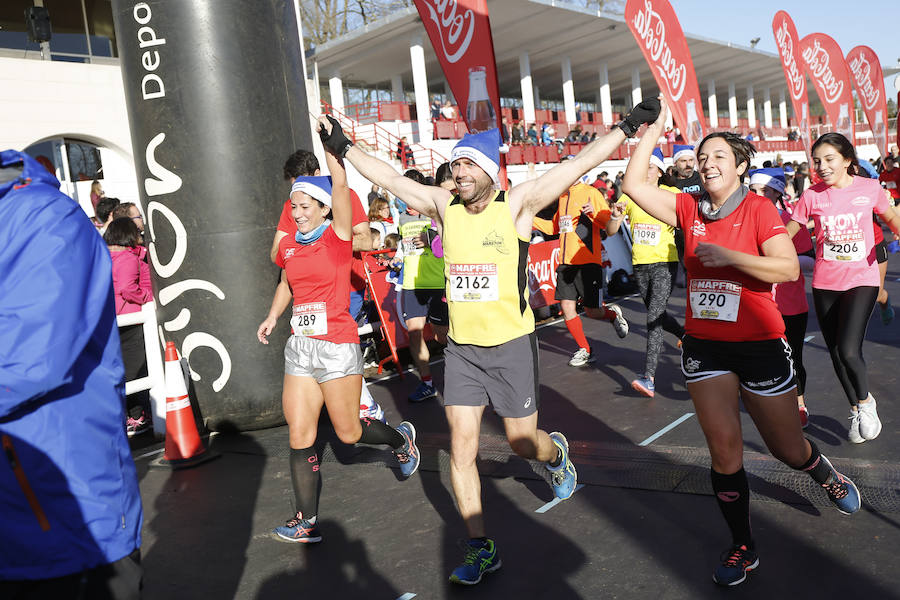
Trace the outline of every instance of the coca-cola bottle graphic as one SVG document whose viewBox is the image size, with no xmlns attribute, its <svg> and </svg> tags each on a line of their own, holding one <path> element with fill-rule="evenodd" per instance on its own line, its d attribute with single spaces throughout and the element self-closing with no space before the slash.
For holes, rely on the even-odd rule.
<svg viewBox="0 0 900 600">
<path fill-rule="evenodd" d="M 836 126 L 836 131 L 844 135 L 845 137 L 850 138 L 850 122 L 849 109 L 848 104 L 844 103 L 839 106 L 839 117 Z"/>
<path fill-rule="evenodd" d="M 693 99 L 686 102 L 686 108 L 688 127 L 688 141 L 693 144 L 699 141 L 703 137 L 702 129 L 702 125 L 697 114 L 695 102 Z"/>
<path fill-rule="evenodd" d="M 874 136 L 881 136 L 884 134 L 885 126 L 883 118 L 883 114 L 880 110 L 875 112 L 875 124 L 873 130 Z"/>
<path fill-rule="evenodd" d="M 496 114 L 489 98 L 486 82 L 486 67 L 482 66 L 469 68 L 469 89 L 467 109 L 467 122 L 470 132 L 474 133 L 484 131 L 496 127 Z"/>
<path fill-rule="evenodd" d="M 805 149 L 810 147 L 808 116 L 808 105 L 804 102 L 801 109 L 802 115 L 800 123 L 800 136 Z"/>
</svg>

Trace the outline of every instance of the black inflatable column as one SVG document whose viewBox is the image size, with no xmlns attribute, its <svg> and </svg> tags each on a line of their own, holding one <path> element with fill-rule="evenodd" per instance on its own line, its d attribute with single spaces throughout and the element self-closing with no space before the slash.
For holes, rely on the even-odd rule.
<svg viewBox="0 0 900 600">
<path fill-rule="evenodd" d="M 210 428 L 256 429 L 281 423 L 282 349 L 290 328 L 283 318 L 266 347 L 255 340 L 256 328 L 267 314 L 279 273 L 268 255 L 280 209 L 290 190 L 280 171 L 287 156 L 297 148 L 312 148 L 297 21 L 292 0 L 112 0 L 139 187 L 147 224 L 148 245 L 161 330 L 189 360 L 199 406 Z"/>
</svg>

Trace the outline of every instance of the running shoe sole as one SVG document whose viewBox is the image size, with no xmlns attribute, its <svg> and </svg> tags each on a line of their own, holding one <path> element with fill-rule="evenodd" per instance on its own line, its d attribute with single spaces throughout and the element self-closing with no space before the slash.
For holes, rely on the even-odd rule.
<svg viewBox="0 0 900 600">
<path fill-rule="evenodd" d="M 746 581 L 748 573 L 753 570 L 759 566 L 759 557 L 750 565 L 744 568 L 744 574 L 740 579 L 733 582 L 728 583 L 724 583 L 717 580 L 714 573 L 712 578 L 714 583 L 721 586 L 735 586 L 740 584 Z"/>
<path fill-rule="evenodd" d="M 476 580 L 472 581 L 467 581 L 451 576 L 449 580 L 452 583 L 463 585 L 475 585 L 479 583 L 482 579 L 483 575 L 487 573 L 493 573 L 500 569 L 502 565 L 502 561 L 498 558 L 497 563 L 491 567 L 481 572 Z"/>
</svg>

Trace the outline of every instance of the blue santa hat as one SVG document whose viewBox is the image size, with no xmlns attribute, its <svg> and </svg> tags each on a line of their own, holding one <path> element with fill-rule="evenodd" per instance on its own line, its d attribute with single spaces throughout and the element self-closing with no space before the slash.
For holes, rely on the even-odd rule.
<svg viewBox="0 0 900 600">
<path fill-rule="evenodd" d="M 771 188 L 783 194 L 785 191 L 786 181 L 783 169 L 779 168 L 762 168 L 750 171 L 750 185 L 760 184 Z"/>
<path fill-rule="evenodd" d="M 302 176 L 295 179 L 291 189 L 291 194 L 298 191 L 306 194 L 330 208 L 332 207 L 332 201 L 331 197 L 332 191 L 331 176 Z"/>
<path fill-rule="evenodd" d="M 501 140 L 499 129 L 495 128 L 475 134 L 466 134 L 454 147 L 451 152 L 450 163 L 462 158 L 466 158 L 472 161 L 488 174 L 495 183 L 499 183 L 500 160 L 499 155 Z"/>
<path fill-rule="evenodd" d="M 686 156 L 695 157 L 694 147 L 690 145 L 681 145 L 675 144 L 673 147 L 673 162 L 678 160 L 682 156 Z"/>
<path fill-rule="evenodd" d="M 787 164 L 786 163 L 783 167 L 784 172 L 786 176 L 792 176 L 796 173 L 794 169 L 791 165 Z"/>
<path fill-rule="evenodd" d="M 866 177 L 873 179 L 878 179 L 878 173 L 872 165 L 868 160 L 863 159 L 858 161 L 860 167 L 857 171 L 859 176 Z"/>
<path fill-rule="evenodd" d="M 660 171 L 664 173 L 666 170 L 664 162 L 664 157 L 661 149 L 657 147 L 653 151 L 650 158 L 650 164 L 658 167 Z"/>
</svg>

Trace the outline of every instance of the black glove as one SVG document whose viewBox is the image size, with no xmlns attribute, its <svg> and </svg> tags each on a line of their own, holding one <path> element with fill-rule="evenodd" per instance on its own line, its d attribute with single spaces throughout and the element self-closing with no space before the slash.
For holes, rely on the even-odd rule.
<svg viewBox="0 0 900 600">
<path fill-rule="evenodd" d="M 620 127 L 627 137 L 633 137 L 640 126 L 644 123 L 651 123 L 655 122 L 659 115 L 661 109 L 661 105 L 658 98 L 650 98 L 644 100 L 635 106 L 627 116 L 615 126 Z"/>
<path fill-rule="evenodd" d="M 344 158 L 348 149 L 353 146 L 353 142 L 346 137 L 338 121 L 330 115 L 326 115 L 326 117 L 332 125 L 330 136 L 324 127 L 320 124 L 318 130 L 321 140 L 324 146 L 337 156 Z"/>
</svg>

